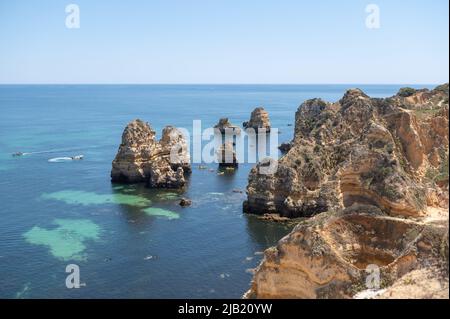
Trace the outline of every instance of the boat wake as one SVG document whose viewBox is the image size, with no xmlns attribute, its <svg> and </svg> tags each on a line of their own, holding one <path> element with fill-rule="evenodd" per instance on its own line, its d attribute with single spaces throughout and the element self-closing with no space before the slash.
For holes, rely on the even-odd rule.
<svg viewBox="0 0 450 319">
<path fill-rule="evenodd" d="M 44 154 L 54 153 L 63 152 L 68 152 L 81 151 L 89 149 L 94 149 L 103 147 L 108 146 L 114 146 L 112 145 L 96 145 L 94 146 L 83 147 L 69 148 L 55 149 L 39 151 L 27 152 L 22 153 L 22 155 Z"/>
<path fill-rule="evenodd" d="M 61 162 L 72 161 L 81 160 L 85 157 L 82 155 L 76 155 L 78 156 L 68 157 L 59 157 L 53 158 L 48 160 L 48 162 Z"/>
<path fill-rule="evenodd" d="M 48 162 L 62 162 L 70 161 L 74 160 L 70 157 L 57 157 L 55 158 L 49 159 Z"/>
</svg>

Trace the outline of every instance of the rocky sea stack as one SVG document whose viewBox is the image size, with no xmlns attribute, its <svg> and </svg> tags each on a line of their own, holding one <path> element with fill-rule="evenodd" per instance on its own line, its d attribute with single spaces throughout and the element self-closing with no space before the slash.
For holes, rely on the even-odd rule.
<svg viewBox="0 0 450 319">
<path fill-rule="evenodd" d="M 449 199 L 448 184 L 449 106 L 448 101 L 449 85 L 445 84 L 432 90 L 403 89 L 395 96 L 383 99 L 371 98 L 358 89 L 349 90 L 339 102 L 331 103 L 318 99 L 308 100 L 300 106 L 296 114 L 294 138 L 288 151 L 279 161 L 276 173 L 269 175 L 260 174 L 257 166 L 250 172 L 247 190 L 248 198 L 244 205 L 245 212 L 257 214 L 278 214 L 284 217 L 313 217 L 299 223 L 290 234 L 281 240 L 276 247 L 267 250 L 263 261 L 256 271 L 251 288 L 246 294 L 246 298 L 349 298 L 366 288 L 367 267 L 379 267 L 381 284 L 377 293 L 378 298 L 409 296 L 418 298 L 437 297 L 448 297 L 448 209 Z M 411 282 L 408 287 L 404 283 L 406 279 Z"/>
<path fill-rule="evenodd" d="M 221 168 L 237 168 L 238 166 L 238 162 L 235 150 L 234 149 L 233 143 L 229 142 L 222 144 L 217 151 L 217 157 L 220 169 Z"/>
<path fill-rule="evenodd" d="M 241 133 L 241 129 L 237 126 L 232 124 L 229 120 L 228 118 L 220 118 L 218 123 L 213 128 L 219 130 L 220 133 L 223 134 L 229 133 L 230 134 L 239 134 Z"/>
<path fill-rule="evenodd" d="M 255 132 L 258 132 L 258 129 L 264 129 L 266 133 L 267 132 L 270 132 L 271 126 L 268 112 L 262 107 L 257 107 L 252 111 L 250 120 L 247 122 L 243 122 L 243 127 L 246 129 L 251 128 L 255 130 Z"/>
<path fill-rule="evenodd" d="M 186 182 L 185 175 L 191 172 L 189 151 L 188 153 L 186 140 L 179 130 L 172 126 L 168 126 L 163 129 L 162 137 L 160 141 L 157 140 L 154 132 L 148 123 L 143 122 L 142 120 L 136 119 L 127 125 L 122 135 L 122 141 L 119 147 L 118 153 L 112 163 L 111 178 L 113 182 L 120 183 L 138 183 L 145 182 L 149 187 L 156 188 L 180 188 L 184 186 Z"/>
</svg>

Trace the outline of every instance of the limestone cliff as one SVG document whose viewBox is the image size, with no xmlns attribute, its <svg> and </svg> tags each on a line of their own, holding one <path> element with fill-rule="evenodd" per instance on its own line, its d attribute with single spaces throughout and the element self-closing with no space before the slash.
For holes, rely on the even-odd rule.
<svg viewBox="0 0 450 319">
<path fill-rule="evenodd" d="M 246 298 L 351 298 L 366 287 L 367 267 L 379 267 L 381 283 L 379 299 L 399 296 L 415 298 L 430 296 L 448 298 L 448 127 L 448 83 L 431 90 L 402 89 L 396 96 L 383 99 L 370 98 L 359 89 L 349 90 L 339 102 L 331 103 L 318 99 L 308 100 L 300 106 L 296 114 L 295 134 L 291 149 L 279 161 L 277 172 L 271 175 L 260 174 L 258 165 L 250 172 L 247 190 L 248 199 L 244 205 L 244 211 L 257 214 L 274 213 L 289 217 L 311 217 L 301 222 L 273 248 L 266 250 L 264 259 L 256 271 L 251 288 L 246 294 Z"/>
<path fill-rule="evenodd" d="M 258 130 L 261 129 L 265 130 L 266 132 L 270 132 L 271 126 L 268 112 L 262 107 L 257 107 L 252 111 L 250 119 L 248 122 L 244 122 L 243 125 L 245 129 L 251 128 L 255 130 L 256 133 L 258 133 Z"/>
<path fill-rule="evenodd" d="M 258 214 L 277 213 L 282 216 L 293 217 L 309 216 L 332 209 L 348 207 L 356 202 L 370 204 L 383 208 L 392 215 L 411 216 L 421 216 L 430 202 L 444 207 L 448 205 L 448 91 L 447 84 L 430 91 L 419 91 L 407 97 L 399 95 L 384 99 L 370 98 L 358 89 L 349 90 L 339 102 L 331 103 L 318 99 L 308 100 L 300 106 L 296 114 L 295 134 L 291 149 L 279 160 L 277 173 L 270 175 L 259 174 L 259 166 L 252 168 L 247 189 L 248 199 L 244 206 L 247 212 Z"/>
<path fill-rule="evenodd" d="M 179 130 L 171 126 L 164 127 L 161 140 L 157 141 L 155 134 L 148 123 L 136 119 L 127 125 L 122 135 L 122 141 L 119 147 L 118 153 L 112 163 L 111 178 L 113 182 L 124 183 L 136 183 L 145 182 L 149 187 L 156 188 L 179 188 L 184 186 L 186 182 L 185 175 L 191 172 L 190 163 L 190 158 L 185 139 Z"/>
<path fill-rule="evenodd" d="M 228 118 L 220 118 L 218 123 L 214 126 L 214 129 L 218 130 L 221 134 L 232 134 L 237 135 L 241 133 L 241 129 L 237 126 L 232 124 L 229 120 Z"/>
<path fill-rule="evenodd" d="M 401 283 L 405 276 L 411 276 L 410 272 L 415 271 L 433 274 L 427 279 L 434 281 L 434 286 L 426 293 L 433 295 L 436 291 L 438 296 L 448 297 L 448 258 L 445 254 L 445 244 L 448 240 L 448 217 L 431 222 L 426 220 L 411 220 L 389 216 L 375 206 L 355 204 L 341 211 L 323 213 L 298 224 L 291 233 L 279 241 L 278 246 L 266 250 L 263 262 L 258 267 L 253 279 L 251 289 L 245 294 L 245 298 L 299 298 L 304 299 L 327 298 L 350 298 L 366 288 L 367 279 L 372 270 L 378 272 L 379 290 L 386 289 L 396 291 L 400 290 L 397 286 L 409 286 L 409 291 L 416 292 L 410 296 L 403 296 L 409 298 L 419 296 L 413 282 Z M 384 296 L 390 297 L 388 292 L 384 291 Z M 420 276 L 416 279 L 426 279 Z"/>
</svg>

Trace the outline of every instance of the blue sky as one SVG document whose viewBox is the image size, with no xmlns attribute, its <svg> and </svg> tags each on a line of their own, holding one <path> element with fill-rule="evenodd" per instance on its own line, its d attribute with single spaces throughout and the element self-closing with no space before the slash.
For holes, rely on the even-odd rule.
<svg viewBox="0 0 450 319">
<path fill-rule="evenodd" d="M 343 1 L 329 0 L 148 0 L 66 0 L 0 0 L 0 83 L 274 83 L 399 83 L 406 84 L 447 82 L 449 77 L 448 0 L 347 0 Z M 65 25 L 65 6 L 71 2 L 80 6 L 81 29 L 67 29 Z M 365 23 L 367 15 L 364 8 L 371 3 L 377 4 L 380 9 L 381 29 L 367 29 Z"/>
</svg>

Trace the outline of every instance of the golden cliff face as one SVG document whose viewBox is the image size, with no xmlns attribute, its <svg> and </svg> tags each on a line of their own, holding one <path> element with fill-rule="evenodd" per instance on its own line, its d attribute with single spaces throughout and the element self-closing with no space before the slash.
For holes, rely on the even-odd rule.
<svg viewBox="0 0 450 319">
<path fill-rule="evenodd" d="M 431 91 L 420 91 L 408 97 L 396 96 L 385 99 L 372 99 L 358 89 L 349 90 L 341 100 L 335 103 L 330 103 L 317 99 L 307 101 L 300 106 L 296 114 L 295 136 L 290 151 L 279 160 L 279 167 L 276 173 L 272 175 L 258 174 L 257 166 L 251 171 L 247 188 L 248 199 L 245 205 L 247 212 L 258 214 L 275 213 L 288 217 L 298 217 L 309 216 L 330 210 L 351 206 L 353 202 L 370 203 L 382 207 L 391 215 L 420 216 L 426 209 L 429 189 L 448 180 L 448 95 L 443 86 Z M 419 100 L 421 104 L 412 104 L 411 101 Z M 415 100 L 415 95 L 421 95 Z"/>
<path fill-rule="evenodd" d="M 288 217 L 313 217 L 301 223 L 275 247 L 268 250 L 254 277 L 251 289 L 244 295 L 249 298 L 349 298 L 364 287 L 367 265 L 379 265 L 384 287 L 400 285 L 397 281 L 415 269 L 420 273 L 433 273 L 437 283 L 448 286 L 448 123 L 448 83 L 433 90 L 402 90 L 394 97 L 383 99 L 372 99 L 358 89 L 349 90 L 339 102 L 330 103 L 317 99 L 306 101 L 296 113 L 295 136 L 290 151 L 280 159 L 277 172 L 272 175 L 259 175 L 256 167 L 249 174 L 248 199 L 244 206 L 247 212 L 256 214 L 275 213 Z"/>
<path fill-rule="evenodd" d="M 379 267 L 381 283 L 381 288 L 389 287 L 411 271 L 421 269 L 432 269 L 440 275 L 439 281 L 443 283 L 448 282 L 448 276 L 443 269 L 448 268 L 448 259 L 442 251 L 449 231 L 442 219 L 440 223 L 431 223 L 421 220 L 406 220 L 402 218 L 388 216 L 374 206 L 356 204 L 337 213 L 322 213 L 306 221 L 299 223 L 293 231 L 279 242 L 277 246 L 266 251 L 264 259 L 255 273 L 251 288 L 246 294 L 245 298 L 350 298 L 365 287 L 367 275 L 366 269 L 370 264 Z"/>
<path fill-rule="evenodd" d="M 172 126 L 168 126 L 163 129 L 161 141 L 157 141 L 155 135 L 149 124 L 137 119 L 128 124 L 124 130 L 118 152 L 112 163 L 111 178 L 113 182 L 122 183 L 138 183 L 145 182 L 149 187 L 156 188 L 179 188 L 184 186 L 186 182 L 185 175 L 191 172 L 189 153 L 187 149 L 187 144 L 183 136 L 179 130 Z"/>
<path fill-rule="evenodd" d="M 248 122 L 244 122 L 243 125 L 245 129 L 251 128 L 258 132 L 259 129 L 262 129 L 266 131 L 266 132 L 270 132 L 271 126 L 268 112 L 262 107 L 257 107 L 252 111 L 250 119 Z"/>
</svg>

